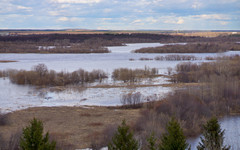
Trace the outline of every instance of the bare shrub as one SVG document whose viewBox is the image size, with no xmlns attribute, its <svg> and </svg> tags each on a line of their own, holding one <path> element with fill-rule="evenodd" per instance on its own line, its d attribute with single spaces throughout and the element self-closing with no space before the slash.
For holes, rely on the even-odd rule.
<svg viewBox="0 0 240 150">
<path fill-rule="evenodd" d="M 176 90 L 168 95 L 164 100 L 154 102 L 153 107 L 143 107 L 146 109 L 142 110 L 141 116 L 136 124 L 135 129 L 138 133 L 141 138 L 146 138 L 156 127 L 156 130 L 161 130 L 162 134 L 164 132 L 163 128 L 166 118 L 170 118 L 174 116 L 180 123 L 183 129 L 185 136 L 189 137 L 198 135 L 201 131 L 201 127 L 207 120 L 213 116 L 223 116 L 228 115 L 232 113 L 239 113 L 240 104 L 239 100 L 240 96 L 239 92 L 240 84 L 240 59 L 238 55 L 234 57 L 219 59 L 215 62 L 199 64 L 185 63 L 177 66 L 177 74 L 176 74 L 178 81 L 185 82 L 198 82 L 202 84 L 195 84 L 198 86 L 188 86 L 181 89 Z M 159 134 L 158 131 L 153 131 Z"/>
<path fill-rule="evenodd" d="M 0 113 L 0 126 L 4 126 L 8 124 L 8 118 L 6 114 L 4 114 Z"/>
<path fill-rule="evenodd" d="M 69 150 L 76 149 L 76 148 L 75 146 L 71 144 L 66 142 L 67 141 L 63 140 L 69 138 L 69 135 L 68 134 L 60 133 L 52 133 L 50 134 L 49 135 L 49 140 L 52 141 L 57 141 L 56 144 L 56 149 Z"/>
<path fill-rule="evenodd" d="M 151 78 L 158 74 L 158 69 L 154 68 L 150 68 L 146 67 L 143 69 L 131 69 L 125 68 L 115 69 L 112 74 L 112 78 L 115 80 L 120 80 L 124 82 L 129 82 L 131 83 L 139 81 L 144 78 Z"/>
<path fill-rule="evenodd" d="M 29 71 L 23 70 L 10 70 L 6 73 L 9 77 L 11 81 L 12 82 L 18 84 L 25 84 L 41 86 L 63 86 L 71 84 L 74 85 L 89 83 L 99 81 L 97 82 L 102 82 L 106 77 L 107 79 L 107 75 L 104 71 L 100 70 L 94 70 L 91 72 L 86 71 L 82 69 L 80 69 L 71 73 L 62 71 L 58 73 L 52 70 L 48 71 L 47 66 L 43 64 L 39 64 L 39 65 L 33 67 L 33 70 Z"/>
<path fill-rule="evenodd" d="M 107 146 L 112 140 L 112 136 L 113 137 L 117 130 L 118 125 L 114 124 L 111 124 L 107 126 L 104 130 L 102 134 L 104 136 L 99 140 L 101 141 L 97 144 L 99 149 L 100 148 Z"/>
<path fill-rule="evenodd" d="M 173 68 L 169 67 L 167 68 L 168 74 L 169 75 L 171 75 L 173 70 Z"/>
<path fill-rule="evenodd" d="M 150 58 L 147 58 L 143 57 L 138 60 L 145 61 L 149 61 L 154 59 Z"/>
<path fill-rule="evenodd" d="M 20 144 L 20 140 L 22 133 L 22 131 L 20 130 L 18 131 L 14 134 L 11 135 L 8 145 L 8 150 L 19 150 Z"/>
<path fill-rule="evenodd" d="M 139 92 L 135 93 L 131 93 L 125 94 L 121 96 L 121 102 L 124 106 L 134 108 L 141 107 L 142 105 L 142 94 Z"/>
<path fill-rule="evenodd" d="M 129 61 L 134 61 L 136 59 L 130 58 Z"/>
<path fill-rule="evenodd" d="M 33 71 L 34 71 L 41 77 L 45 76 L 48 72 L 48 69 L 46 65 L 44 64 L 39 64 L 33 67 Z"/>
</svg>

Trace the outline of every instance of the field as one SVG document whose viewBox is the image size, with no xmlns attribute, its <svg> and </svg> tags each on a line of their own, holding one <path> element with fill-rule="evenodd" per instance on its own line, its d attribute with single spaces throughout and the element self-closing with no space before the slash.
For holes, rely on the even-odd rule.
<svg viewBox="0 0 240 150">
<path fill-rule="evenodd" d="M 91 147 L 91 144 L 98 143 L 104 136 L 103 132 L 107 127 L 119 125 L 124 118 L 127 121 L 129 125 L 133 125 L 138 118 L 140 114 L 138 109 L 121 109 L 112 107 L 49 107 L 42 107 L 38 108 L 32 108 L 14 112 L 7 114 L 6 121 L 7 124 L 3 126 L 0 126 L 0 134 L 4 136 L 5 143 L 9 143 L 9 139 L 14 134 L 16 139 L 18 133 L 22 130 L 33 117 L 37 118 L 43 121 L 46 133 L 48 130 L 51 138 L 57 141 L 57 146 L 66 149 L 84 148 Z"/>
<path fill-rule="evenodd" d="M 201 30 L 197 31 L 185 30 L 187 31 L 169 30 L 143 30 L 145 31 L 137 30 L 86 30 L 82 29 L 77 30 L 73 29 L 68 29 L 70 30 L 19 30 L 1 31 L 5 33 L 6 34 L 7 33 L 10 35 L 20 35 L 45 34 L 126 34 L 139 33 L 158 34 L 176 35 L 185 36 L 192 36 L 211 37 L 224 36 L 228 35 L 239 34 L 240 32 L 238 31 L 207 31 Z"/>
</svg>

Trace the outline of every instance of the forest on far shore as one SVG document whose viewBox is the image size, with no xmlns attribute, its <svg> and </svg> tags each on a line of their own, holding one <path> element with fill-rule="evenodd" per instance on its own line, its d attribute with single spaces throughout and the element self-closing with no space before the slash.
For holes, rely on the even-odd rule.
<svg viewBox="0 0 240 150">
<path fill-rule="evenodd" d="M 105 46 L 120 46 L 126 43 L 151 43 L 155 42 L 162 43 L 204 43 L 209 43 L 209 48 L 216 47 L 221 49 L 219 50 L 225 49 L 226 45 L 228 50 L 232 48 L 228 45 L 235 45 L 236 49 L 240 46 L 235 43 L 240 41 L 240 35 L 230 35 L 214 37 L 205 37 L 187 36 L 169 35 L 159 34 L 137 33 L 133 33 L 129 34 L 123 33 L 125 34 L 57 34 L 29 35 L 7 36 L 0 36 L 0 53 L 107 53 L 111 52 Z M 224 44 L 217 45 L 218 43 L 226 43 Z M 168 46 L 163 48 L 165 49 L 172 46 Z M 177 48 L 181 48 L 178 44 Z"/>
</svg>

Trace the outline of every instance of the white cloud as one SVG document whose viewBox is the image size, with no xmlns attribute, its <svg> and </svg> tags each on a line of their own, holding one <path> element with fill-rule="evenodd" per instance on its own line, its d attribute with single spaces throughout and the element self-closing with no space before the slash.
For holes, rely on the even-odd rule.
<svg viewBox="0 0 240 150">
<path fill-rule="evenodd" d="M 138 20 L 134 20 L 131 24 L 137 24 L 142 22 L 142 20 L 140 19 L 136 19 Z"/>
<path fill-rule="evenodd" d="M 129 24 L 132 24 L 136 26 L 143 26 L 145 24 L 143 20 L 139 19 L 137 19 L 133 21 Z"/>
<path fill-rule="evenodd" d="M 51 2 L 58 3 L 73 3 L 78 4 L 76 3 L 83 4 L 87 4 L 98 3 L 102 1 L 103 0 L 51 0 Z"/>
<path fill-rule="evenodd" d="M 30 11 L 33 9 L 31 7 L 19 6 L 21 5 L 17 6 L 17 9 L 23 10 Z"/>
<path fill-rule="evenodd" d="M 193 2 L 193 3 L 191 7 L 194 9 L 200 9 L 198 8 L 202 7 L 202 3 L 201 3 L 197 1 Z"/>
<path fill-rule="evenodd" d="M 239 1 L 237 0 L 219 0 L 220 3 L 233 3 Z"/>
<path fill-rule="evenodd" d="M 153 0 L 153 3 L 158 3 L 164 1 L 162 0 Z"/>
<path fill-rule="evenodd" d="M 61 17 L 57 19 L 57 21 L 64 22 L 68 21 L 71 22 L 77 22 L 85 20 L 83 19 L 85 18 L 71 17 Z"/>
<path fill-rule="evenodd" d="M 69 19 L 69 21 L 76 22 L 84 21 L 85 19 L 84 18 L 72 17 Z"/>
<path fill-rule="evenodd" d="M 112 9 L 107 8 L 102 11 L 105 13 L 109 13 L 113 11 Z"/>
<path fill-rule="evenodd" d="M 183 24 L 184 23 L 184 19 L 181 17 L 176 18 L 174 17 L 169 17 L 168 19 L 164 21 L 164 23 L 169 24 Z"/>
<path fill-rule="evenodd" d="M 13 4 L 11 0 L 7 1 L 8 0 L 0 0 L 0 13 L 15 13 L 17 11 L 24 11 L 28 12 L 32 11 L 32 8 L 30 7 L 26 7 L 21 5 L 17 5 Z"/>
<path fill-rule="evenodd" d="M 61 3 L 60 8 L 66 8 L 71 7 L 71 4 L 62 4 Z"/>
<path fill-rule="evenodd" d="M 48 11 L 48 14 L 52 16 L 56 16 L 60 15 L 60 12 L 58 11 Z"/>
<path fill-rule="evenodd" d="M 151 1 L 147 0 L 139 0 L 136 2 L 137 1 L 133 2 L 136 4 L 134 5 L 143 6 L 150 5 L 151 3 Z"/>
<path fill-rule="evenodd" d="M 200 15 L 195 15 L 191 17 L 196 18 L 210 20 L 210 19 L 217 20 L 228 20 L 231 18 L 229 16 L 221 14 L 204 14 Z"/>
<path fill-rule="evenodd" d="M 111 18 L 101 18 L 100 21 L 104 21 L 102 22 L 107 21 L 111 21 L 113 19 Z"/>
<path fill-rule="evenodd" d="M 218 22 L 222 25 L 226 25 L 230 23 L 227 23 L 229 22 L 223 21 Z"/>
<path fill-rule="evenodd" d="M 178 18 L 178 22 L 177 20 L 176 24 L 183 24 L 184 22 L 183 18 L 179 17 L 181 18 Z"/>
<path fill-rule="evenodd" d="M 69 20 L 69 18 L 65 17 L 61 17 L 56 20 L 61 21 L 63 21 L 64 22 Z"/>
<path fill-rule="evenodd" d="M 158 20 L 152 17 L 149 17 L 145 19 L 147 21 L 145 22 L 152 23 L 157 23 L 158 21 Z"/>
<path fill-rule="evenodd" d="M 142 13 L 145 12 L 141 9 L 142 10 L 138 9 L 134 9 L 133 12 L 138 13 Z"/>
</svg>

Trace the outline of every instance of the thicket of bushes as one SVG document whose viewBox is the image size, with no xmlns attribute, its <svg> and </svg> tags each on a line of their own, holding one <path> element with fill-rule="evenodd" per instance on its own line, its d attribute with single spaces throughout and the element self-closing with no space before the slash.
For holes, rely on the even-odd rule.
<svg viewBox="0 0 240 150">
<path fill-rule="evenodd" d="M 239 91 L 240 87 L 240 56 L 233 56 L 219 60 L 215 62 L 199 64 L 185 63 L 177 66 L 177 73 L 175 77 L 179 76 L 181 74 L 179 79 L 176 79 L 177 82 L 195 82 L 199 83 L 195 86 L 189 86 L 181 89 L 175 90 L 175 92 L 169 94 L 164 100 L 160 101 L 156 101 L 150 105 L 146 105 L 145 109 L 142 111 L 141 116 L 135 126 L 135 129 L 141 138 L 144 139 L 146 138 L 148 133 L 154 131 L 158 137 L 164 132 L 164 127 L 171 117 L 174 115 L 181 125 L 183 129 L 184 133 L 187 137 L 199 135 L 202 129 L 201 127 L 207 120 L 213 116 L 221 117 L 227 115 L 234 113 L 240 113 L 240 95 Z M 182 73 L 186 73 L 183 76 Z"/>
<path fill-rule="evenodd" d="M 140 92 L 134 93 L 130 93 L 132 92 L 125 94 L 124 93 L 121 97 L 121 101 L 122 105 L 126 108 L 138 108 L 142 106 L 143 104 L 143 97 L 141 93 Z"/>
<path fill-rule="evenodd" d="M 221 52 L 225 52 L 229 50 L 240 50 L 240 44 L 233 42 L 228 42 L 218 43 L 212 42 L 205 43 L 191 43 L 184 45 L 167 45 L 158 47 L 142 48 L 138 50 L 135 50 L 135 53 L 212 53 Z"/>
<path fill-rule="evenodd" d="M 28 71 L 24 70 L 13 70 L 15 69 L 7 70 L 0 70 L 0 77 L 9 77 L 12 83 L 23 85 L 26 84 L 26 85 L 47 86 L 57 86 L 74 85 L 90 83 L 95 82 L 101 82 L 105 79 L 108 78 L 107 73 L 101 70 L 94 70 L 90 72 L 80 69 L 76 71 L 70 73 L 61 71 L 62 72 L 57 72 L 53 70 L 48 70 L 47 66 L 43 64 L 39 64 L 39 65 L 34 66 L 32 70 Z M 158 73 L 158 69 L 145 67 L 144 69 L 129 69 L 125 68 L 115 69 L 112 74 L 112 78 L 116 81 L 116 80 L 125 82 L 134 83 L 140 81 L 145 78 L 151 78 L 156 77 Z"/>
<path fill-rule="evenodd" d="M 156 56 L 154 59 L 152 58 L 141 57 L 139 60 L 144 61 L 150 61 L 154 60 L 159 61 L 192 61 L 197 60 L 197 57 L 196 57 L 192 55 L 167 55 L 165 56 Z M 128 60 L 133 61 L 135 60 L 131 58 L 131 59 Z"/>
<path fill-rule="evenodd" d="M 57 72 L 53 70 L 48 70 L 48 68 L 43 64 L 39 64 L 39 65 L 32 67 L 34 68 L 30 71 L 22 70 L 13 70 L 3 71 L 0 73 L 4 76 L 8 76 L 11 81 L 11 82 L 22 85 L 26 84 L 30 85 L 45 86 L 63 86 L 71 84 L 75 85 L 89 83 L 97 81 L 100 82 L 106 78 L 107 78 L 107 76 L 105 72 L 101 70 L 94 70 L 90 72 L 80 69 L 71 73 L 60 71 L 62 72 Z"/>
<path fill-rule="evenodd" d="M 217 62 L 211 62 L 199 64 L 193 63 L 184 63 L 178 64 L 176 68 L 177 74 L 173 76 L 173 81 L 178 82 L 187 82 L 185 83 L 192 82 L 211 82 L 218 79 L 222 79 L 219 81 L 223 82 L 235 80 L 237 80 L 236 83 L 239 83 L 237 82 L 240 78 L 240 58 L 239 54 L 234 56 L 218 58 Z"/>
<path fill-rule="evenodd" d="M 190 61 L 197 60 L 197 59 L 195 56 L 191 55 L 167 55 L 165 56 L 157 56 L 153 59 L 160 61 L 183 61 L 187 60 L 189 61 L 192 60 Z"/>
<path fill-rule="evenodd" d="M 125 68 L 115 69 L 112 74 L 112 78 L 115 80 L 120 80 L 126 82 L 135 82 L 139 81 L 144 78 L 151 78 L 157 75 L 158 73 L 158 69 L 154 68 L 150 68 L 146 67 L 143 69 L 131 69 Z"/>
</svg>

